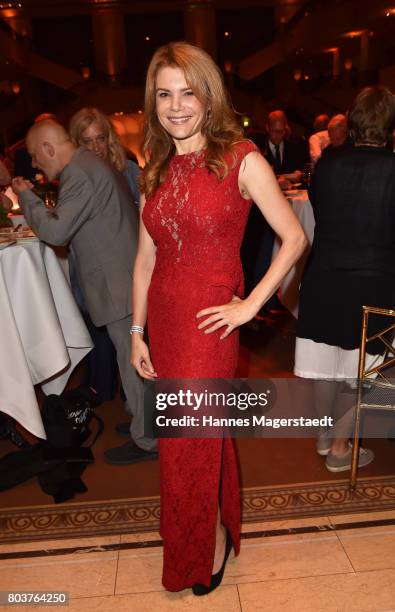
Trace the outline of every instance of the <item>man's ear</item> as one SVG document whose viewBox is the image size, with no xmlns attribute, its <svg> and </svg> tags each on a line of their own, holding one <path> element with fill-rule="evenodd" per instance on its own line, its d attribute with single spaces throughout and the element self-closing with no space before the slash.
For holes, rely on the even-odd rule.
<svg viewBox="0 0 395 612">
<path fill-rule="evenodd" d="M 45 141 L 42 143 L 42 147 L 45 153 L 50 157 L 54 157 L 55 155 L 55 149 L 51 143 L 47 141 Z"/>
</svg>

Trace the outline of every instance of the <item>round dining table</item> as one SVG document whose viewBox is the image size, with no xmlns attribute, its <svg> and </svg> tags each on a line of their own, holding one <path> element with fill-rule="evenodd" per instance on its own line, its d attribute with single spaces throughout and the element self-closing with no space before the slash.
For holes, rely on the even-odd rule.
<svg viewBox="0 0 395 612">
<path fill-rule="evenodd" d="M 45 394 L 60 394 L 65 387 L 72 371 L 80 361 L 94 346 L 72 294 L 66 273 L 53 249 L 35 237 L 17 239 L 13 244 L 0 248 L 0 410 L 12 417 L 30 432 L 42 439 L 46 437 L 34 386 L 40 385 Z"/>
</svg>

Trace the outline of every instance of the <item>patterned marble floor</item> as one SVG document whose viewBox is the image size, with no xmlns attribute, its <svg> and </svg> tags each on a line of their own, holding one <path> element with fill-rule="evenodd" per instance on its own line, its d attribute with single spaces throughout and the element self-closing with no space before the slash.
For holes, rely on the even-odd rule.
<svg viewBox="0 0 395 612">
<path fill-rule="evenodd" d="M 70 595 L 69 609 L 86 612 L 129 611 L 137 612 L 170 611 L 201 611 L 254 612 L 258 611 L 345 612 L 395 612 L 395 511 L 307 518 L 244 525 L 242 547 L 239 558 L 230 558 L 221 587 L 207 597 L 196 598 L 189 589 L 179 593 L 167 593 L 161 586 L 162 547 L 158 545 L 158 533 L 63 540 L 0 546 L 0 591 L 68 591 Z M 18 606 L 18 610 L 32 610 L 30 606 Z M 38 611 L 45 607 L 35 606 Z"/>
</svg>

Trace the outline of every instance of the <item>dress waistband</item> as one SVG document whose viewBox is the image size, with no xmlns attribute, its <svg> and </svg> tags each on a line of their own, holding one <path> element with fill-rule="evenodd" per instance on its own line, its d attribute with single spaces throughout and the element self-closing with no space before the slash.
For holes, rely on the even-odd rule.
<svg viewBox="0 0 395 612">
<path fill-rule="evenodd" d="M 153 276 L 165 275 L 170 278 L 175 279 L 180 276 L 185 279 L 186 275 L 190 278 L 207 285 L 220 285 L 228 287 L 237 295 L 242 295 L 243 289 L 243 274 L 241 265 L 226 270 L 217 268 L 211 264 L 201 262 L 199 266 L 193 265 L 189 265 L 169 259 L 163 260 L 162 258 L 156 261 Z"/>
</svg>

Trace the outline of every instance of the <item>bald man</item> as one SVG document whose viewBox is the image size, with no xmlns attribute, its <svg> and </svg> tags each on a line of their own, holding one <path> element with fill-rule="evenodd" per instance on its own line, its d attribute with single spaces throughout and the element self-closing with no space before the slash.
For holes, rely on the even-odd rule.
<svg viewBox="0 0 395 612">
<path fill-rule="evenodd" d="M 338 114 L 331 119 L 328 126 L 328 132 L 330 140 L 330 144 L 322 151 L 322 159 L 330 155 L 337 154 L 345 149 L 351 148 L 354 146 L 351 138 L 349 134 L 347 117 L 342 114 Z"/>
<path fill-rule="evenodd" d="M 25 138 L 11 146 L 7 151 L 7 155 L 13 163 L 13 176 L 21 176 L 28 180 L 34 180 L 37 173 L 37 169 L 33 167 L 31 157 L 27 150 Z M 41 121 L 50 119 L 56 122 L 57 120 L 54 114 L 48 113 L 42 113 L 35 117 L 34 123 L 37 123 Z"/>
<path fill-rule="evenodd" d="M 327 130 L 328 125 L 329 121 L 329 116 L 326 114 L 320 114 L 316 116 L 314 120 L 313 125 L 314 132 L 317 132 Z"/>
<path fill-rule="evenodd" d="M 60 179 L 57 207 L 53 210 L 47 209 L 42 200 L 33 193 L 31 183 L 19 177 L 13 180 L 13 189 L 19 196 L 20 203 L 28 223 L 42 240 L 53 245 L 69 245 L 74 257 L 78 281 L 90 316 L 94 324 L 99 327 L 105 325 L 116 350 L 120 373 L 128 405 L 133 415 L 131 430 L 132 440 L 118 448 L 106 451 L 106 458 L 110 463 L 125 464 L 156 458 L 156 441 L 144 435 L 143 385 L 130 363 L 131 292 L 132 271 L 137 245 L 138 219 L 127 184 L 123 176 L 93 153 L 84 148 L 76 148 L 61 125 L 52 120 L 45 120 L 33 125 L 28 133 L 26 141 L 34 166 L 46 174 L 49 180 Z"/>
<path fill-rule="evenodd" d="M 347 139 L 348 133 L 348 127 L 347 120 L 346 116 L 342 114 L 338 114 L 333 117 L 330 121 L 328 125 L 328 131 L 330 142 L 333 147 L 337 147 L 343 145 Z"/>
</svg>

